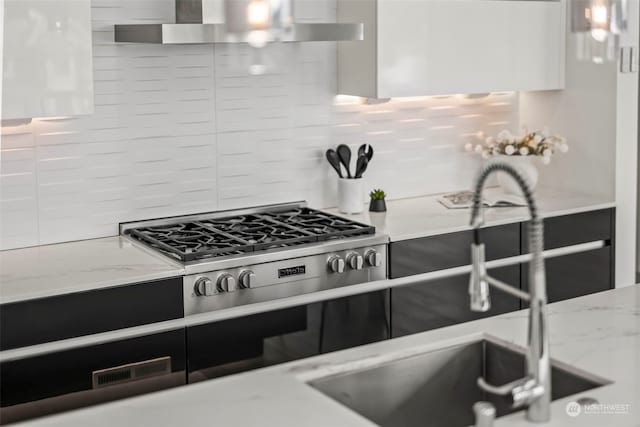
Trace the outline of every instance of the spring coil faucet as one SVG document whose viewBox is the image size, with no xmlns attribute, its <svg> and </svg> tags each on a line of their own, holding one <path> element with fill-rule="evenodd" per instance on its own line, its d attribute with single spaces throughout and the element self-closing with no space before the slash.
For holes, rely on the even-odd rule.
<svg viewBox="0 0 640 427">
<path fill-rule="evenodd" d="M 471 225 L 474 229 L 474 240 L 471 248 L 472 268 L 469 285 L 470 307 L 472 311 L 485 312 L 490 309 L 490 285 L 530 303 L 526 361 L 526 377 L 501 386 L 490 385 L 482 378 L 478 378 L 478 386 L 486 392 L 498 395 L 510 395 L 513 400 L 513 407 L 527 406 L 526 418 L 531 422 L 542 423 L 550 420 L 551 385 L 551 373 L 549 347 L 545 269 L 543 254 L 543 226 L 531 188 L 521 174 L 510 165 L 500 162 L 492 162 L 483 168 L 478 177 L 476 182 L 471 215 Z M 528 228 L 529 251 L 532 255 L 529 271 L 530 294 L 522 291 L 492 277 L 487 273 L 485 265 L 485 245 L 480 242 L 480 227 L 484 224 L 483 199 L 484 185 L 491 174 L 498 171 L 506 173 L 516 181 L 525 197 L 531 218 Z M 489 425 L 486 420 L 477 419 L 477 425 Z"/>
</svg>

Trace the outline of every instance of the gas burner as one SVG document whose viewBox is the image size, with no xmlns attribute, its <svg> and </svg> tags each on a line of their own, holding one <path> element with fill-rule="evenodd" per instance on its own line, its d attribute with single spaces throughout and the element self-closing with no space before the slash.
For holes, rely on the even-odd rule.
<svg viewBox="0 0 640 427">
<path fill-rule="evenodd" d="M 217 229 L 221 230 L 246 241 L 254 245 L 254 250 L 258 250 L 269 249 L 277 247 L 285 247 L 293 244 L 297 244 L 313 242 L 317 240 L 315 235 L 272 220 L 266 216 L 252 215 L 251 215 L 204 221 L 203 222 Z"/>
<path fill-rule="evenodd" d="M 374 227 L 368 227 L 353 221 L 333 215 L 328 214 L 308 208 L 298 208 L 288 211 L 268 214 L 275 220 L 281 221 L 287 224 L 301 228 L 318 236 L 320 240 L 325 240 L 350 236 L 372 234 L 376 231 Z"/>
<path fill-rule="evenodd" d="M 124 229 L 124 233 L 176 259 L 185 262 L 252 253 L 258 251 L 295 246 L 322 241 L 374 234 L 375 228 L 343 218 L 304 207 L 296 207 L 291 209 L 259 211 L 251 214 L 216 217 L 215 214 L 190 216 L 178 219 L 147 221 L 158 225 L 144 225 L 148 222 L 139 223 L 140 227 Z"/>
<path fill-rule="evenodd" d="M 225 234 L 198 222 L 171 224 L 165 226 L 145 227 L 130 230 L 130 235 L 144 242 L 170 256 L 182 261 L 188 261 L 219 256 L 225 256 L 244 253 L 252 250 L 251 244 L 243 240 Z"/>
</svg>

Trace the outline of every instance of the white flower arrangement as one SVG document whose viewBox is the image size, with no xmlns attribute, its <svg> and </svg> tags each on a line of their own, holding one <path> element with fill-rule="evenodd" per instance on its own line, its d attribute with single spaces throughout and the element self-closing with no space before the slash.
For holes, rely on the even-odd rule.
<svg viewBox="0 0 640 427">
<path fill-rule="evenodd" d="M 482 131 L 475 135 L 477 139 L 483 141 L 483 143 L 476 143 L 470 142 L 466 144 L 465 149 L 470 152 L 474 151 L 486 159 L 496 155 L 519 156 L 539 156 L 544 164 L 549 164 L 551 160 L 551 156 L 557 152 L 565 153 L 569 151 L 569 147 L 566 138 L 559 135 L 550 135 L 547 130 L 530 132 L 524 127 L 522 134 L 517 136 L 512 135 L 509 131 L 504 130 L 495 137 L 485 137 Z"/>
</svg>

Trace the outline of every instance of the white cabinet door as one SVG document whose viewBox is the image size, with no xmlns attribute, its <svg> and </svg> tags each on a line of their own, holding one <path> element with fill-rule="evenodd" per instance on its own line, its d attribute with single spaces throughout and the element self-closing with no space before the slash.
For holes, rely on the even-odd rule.
<svg viewBox="0 0 640 427">
<path fill-rule="evenodd" d="M 506 91 L 523 91 L 560 89 L 564 88 L 566 28 L 566 4 L 564 0 L 339 0 L 338 19 L 365 22 L 365 42 L 349 43 L 339 46 L 339 89 L 342 94 L 377 97 L 378 98 Z"/>
<path fill-rule="evenodd" d="M 2 120 L 14 119 L 79 115 L 93 113 L 93 85 L 91 21 L 90 0 L 4 0 Z"/>
</svg>

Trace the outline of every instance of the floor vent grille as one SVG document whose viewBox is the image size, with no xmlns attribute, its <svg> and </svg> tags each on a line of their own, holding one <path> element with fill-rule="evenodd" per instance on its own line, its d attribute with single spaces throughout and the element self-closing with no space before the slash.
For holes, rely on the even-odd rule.
<svg viewBox="0 0 640 427">
<path fill-rule="evenodd" d="M 92 381 L 93 389 L 96 389 L 129 382 L 163 375 L 171 373 L 171 357 L 160 358 L 148 360 L 96 371 L 92 372 Z"/>
</svg>

